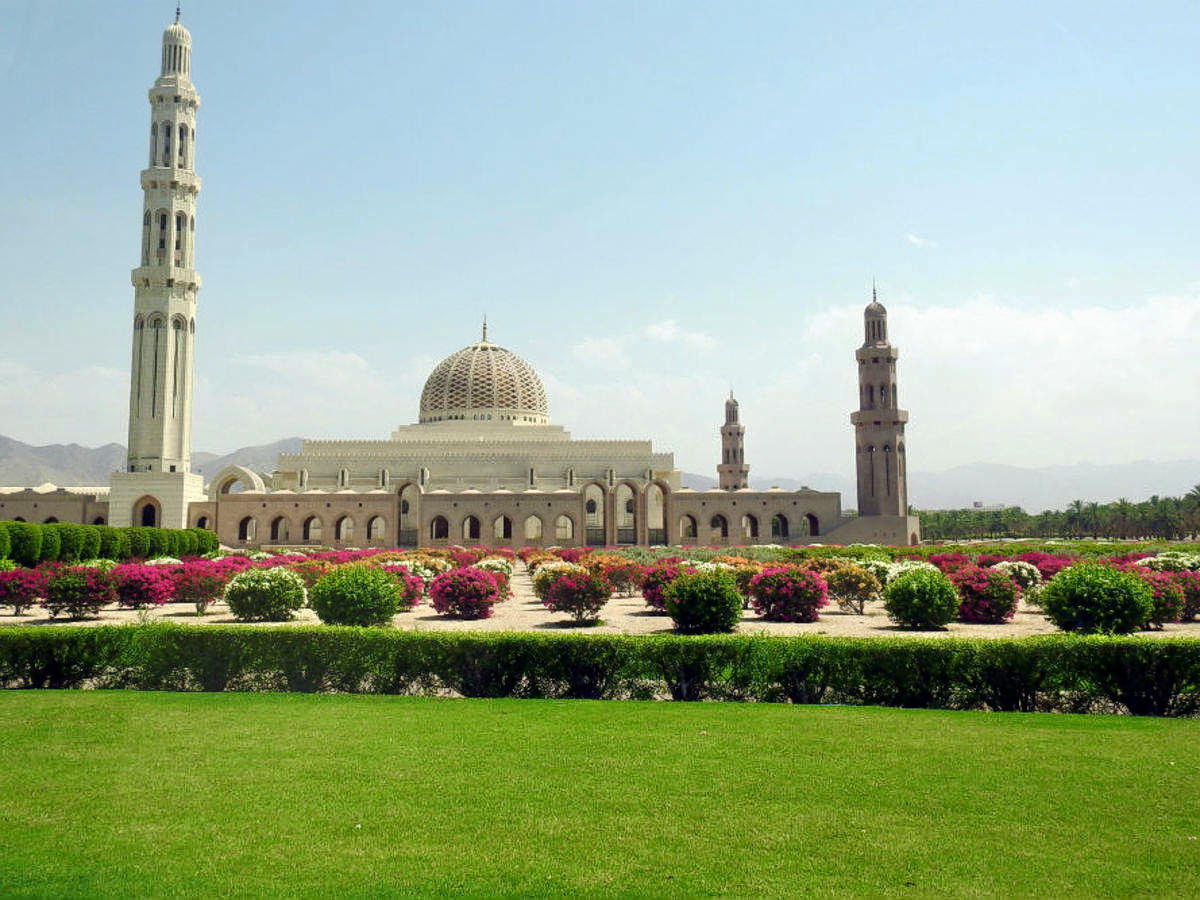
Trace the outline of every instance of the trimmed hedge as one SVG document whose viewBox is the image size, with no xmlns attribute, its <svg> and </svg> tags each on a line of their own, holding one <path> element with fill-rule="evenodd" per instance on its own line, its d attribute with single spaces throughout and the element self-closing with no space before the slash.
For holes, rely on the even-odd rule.
<svg viewBox="0 0 1200 900">
<path fill-rule="evenodd" d="M 167 690 L 234 690 L 457 694 L 470 697 L 656 698 L 862 704 L 925 708 L 1126 713 L 1140 715 L 1195 715 L 1200 709 L 1200 642 L 1192 639 L 1059 635 L 1014 639 L 785 637 L 740 635 L 702 637 L 439 632 L 326 626 L 269 628 L 158 624 L 141 626 L 0 628 L 0 686 L 44 688 L 98 687 Z"/>
<path fill-rule="evenodd" d="M 202 529 L 169 529 L 146 527 L 117 528 L 104 525 L 82 525 L 71 523 L 47 523 L 43 524 L 3 521 L 0 525 L 0 559 L 10 558 L 24 566 L 33 566 L 41 562 L 61 561 L 71 563 L 101 558 L 122 561 L 128 559 L 142 559 L 166 555 L 178 557 L 202 555 L 219 550 L 219 539 L 215 533 Z"/>
</svg>

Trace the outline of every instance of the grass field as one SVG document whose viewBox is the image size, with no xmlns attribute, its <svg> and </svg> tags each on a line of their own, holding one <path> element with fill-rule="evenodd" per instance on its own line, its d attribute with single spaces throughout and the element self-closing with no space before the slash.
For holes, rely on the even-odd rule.
<svg viewBox="0 0 1200 900">
<path fill-rule="evenodd" d="M 336 695 L 180 694 L 81 692 L 0 692 L 0 895 L 474 893 L 787 893 L 1200 894 L 1200 721 L 757 705 L 542 701 L 473 701 Z"/>
</svg>

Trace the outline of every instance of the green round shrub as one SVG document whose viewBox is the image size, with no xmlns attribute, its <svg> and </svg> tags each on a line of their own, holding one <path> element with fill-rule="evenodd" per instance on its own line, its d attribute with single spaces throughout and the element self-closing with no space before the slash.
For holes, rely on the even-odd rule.
<svg viewBox="0 0 1200 900">
<path fill-rule="evenodd" d="M 309 604 L 324 624 L 368 626 L 389 624 L 401 607 L 401 587 L 395 578 L 381 569 L 359 565 L 337 567 L 319 578 L 310 591 Z"/>
<path fill-rule="evenodd" d="M 93 560 L 99 557 L 100 553 L 101 540 L 99 527 L 94 525 L 79 526 L 82 528 L 82 544 L 80 552 L 80 559 L 85 561 L 89 560 Z"/>
<path fill-rule="evenodd" d="M 888 584 L 884 592 L 885 608 L 894 621 L 907 628 L 928 629 L 942 628 L 956 618 L 960 603 L 957 591 L 945 574 L 933 568 L 913 568 L 899 575 Z"/>
<path fill-rule="evenodd" d="M 294 611 L 303 607 L 306 599 L 303 581 L 296 574 L 281 567 L 266 569 L 247 569 L 234 576 L 226 587 L 224 598 L 234 616 L 241 621 L 286 621 L 292 619 Z"/>
<path fill-rule="evenodd" d="M 742 599 L 732 575 L 724 570 L 679 575 L 664 588 L 664 610 L 672 619 L 678 632 L 690 634 L 730 632 L 739 623 L 742 613 Z"/>
<path fill-rule="evenodd" d="M 1151 618 L 1154 610 L 1154 597 L 1152 587 L 1136 575 L 1097 564 L 1077 564 L 1058 573 L 1046 585 L 1040 598 L 1043 610 L 1052 623 L 1062 630 L 1089 633 L 1099 632 L 1120 634 L 1129 633 L 1139 628 Z"/>
<path fill-rule="evenodd" d="M 5 560 L 9 559 L 11 551 L 11 543 L 5 522 L 0 522 L 0 560 Z"/>
<path fill-rule="evenodd" d="M 10 552 L 10 558 L 21 565 L 27 567 L 36 566 L 41 560 L 42 531 L 40 527 L 31 523 L 13 521 L 6 524 L 6 530 L 11 541 Z"/>
<path fill-rule="evenodd" d="M 149 558 L 153 558 L 173 555 L 171 547 L 171 541 L 167 530 L 160 527 L 149 527 L 145 529 L 149 540 Z"/>
<path fill-rule="evenodd" d="M 61 549 L 61 542 L 58 530 L 50 525 L 38 526 L 42 536 L 41 541 L 41 547 L 40 562 L 53 562 L 58 560 Z"/>
</svg>

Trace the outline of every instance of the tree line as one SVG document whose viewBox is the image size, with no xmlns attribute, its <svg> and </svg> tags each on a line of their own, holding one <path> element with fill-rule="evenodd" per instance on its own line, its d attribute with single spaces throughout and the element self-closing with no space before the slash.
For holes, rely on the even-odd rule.
<svg viewBox="0 0 1200 900">
<path fill-rule="evenodd" d="M 1016 505 L 999 509 L 909 510 L 920 518 L 922 537 L 926 540 L 943 540 L 997 538 L 1083 538 L 1175 540 L 1200 535 L 1200 483 L 1182 497 L 1160 497 L 1156 495 L 1140 502 L 1132 502 L 1124 498 L 1108 503 L 1087 502 L 1077 499 L 1064 510 L 1047 510 L 1032 515 Z"/>
</svg>

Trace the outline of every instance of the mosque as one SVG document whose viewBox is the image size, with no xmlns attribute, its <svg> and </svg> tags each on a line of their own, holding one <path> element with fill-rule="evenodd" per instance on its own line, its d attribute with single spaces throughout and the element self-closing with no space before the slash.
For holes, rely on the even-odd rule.
<svg viewBox="0 0 1200 900">
<path fill-rule="evenodd" d="M 140 265 L 131 271 L 134 289 L 127 467 L 114 473 L 108 488 L 30 488 L 0 491 L 0 519 L 206 528 L 230 546 L 426 546 L 452 543 L 515 546 L 534 544 L 570 546 L 873 542 L 903 545 L 919 541 L 918 519 L 908 515 L 904 429 L 908 413 L 897 406 L 896 349 L 888 340 L 886 310 L 874 296 L 864 313 L 864 344 L 855 351 L 859 374 L 859 408 L 851 416 L 856 446 L 857 514 L 846 515 L 836 492 L 750 490 L 738 404 L 732 395 L 724 403 L 718 487 L 704 492 L 683 488 L 672 453 L 654 449 L 650 440 L 577 440 L 551 420 L 546 391 L 533 365 L 489 339 L 486 322 L 479 340 L 445 358 L 430 374 L 420 397 L 419 421 L 378 440 L 305 440 L 299 453 L 283 453 L 271 474 L 230 466 L 207 483 L 190 468 L 196 301 L 201 282 L 193 252 L 200 178 L 195 171 L 199 96 L 190 79 L 192 41 L 177 15 L 162 37 L 161 73 L 150 90 L 149 165 L 140 175 L 144 199 Z"/>
</svg>

